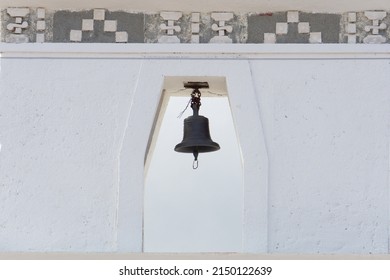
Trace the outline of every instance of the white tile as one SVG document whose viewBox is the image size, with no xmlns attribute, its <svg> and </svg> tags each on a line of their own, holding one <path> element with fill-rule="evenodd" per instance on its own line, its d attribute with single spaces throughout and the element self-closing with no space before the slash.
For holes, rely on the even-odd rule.
<svg viewBox="0 0 390 280">
<path fill-rule="evenodd" d="M 357 31 L 356 24 L 352 23 L 350 23 L 348 24 L 346 29 L 347 33 L 356 33 Z"/>
<path fill-rule="evenodd" d="M 82 30 L 85 31 L 93 31 L 94 29 L 94 20 L 92 19 L 83 19 L 82 22 Z"/>
<path fill-rule="evenodd" d="M 41 31 L 46 29 L 46 22 L 42 20 L 38 20 L 37 23 L 37 27 L 36 25 L 37 30 Z"/>
<path fill-rule="evenodd" d="M 365 11 L 364 14 L 368 19 L 373 20 L 381 20 L 386 17 L 387 14 L 386 11 Z"/>
<path fill-rule="evenodd" d="M 191 25 L 191 29 L 192 33 L 199 33 L 200 29 L 200 27 L 199 23 L 192 23 Z"/>
<path fill-rule="evenodd" d="M 356 13 L 352 12 L 351 12 L 349 13 L 348 14 L 348 22 L 356 22 L 357 18 Z"/>
<path fill-rule="evenodd" d="M 309 42 L 312 43 L 322 43 L 322 36 L 321 32 L 312 32 L 310 33 Z"/>
<path fill-rule="evenodd" d="M 297 11 L 288 11 L 287 14 L 287 22 L 291 23 L 295 23 L 299 22 L 299 12 Z"/>
<path fill-rule="evenodd" d="M 348 44 L 356 44 L 357 40 L 357 36 L 355 35 L 348 35 L 348 42 L 347 40 Z"/>
<path fill-rule="evenodd" d="M 264 43 L 269 43 L 267 44 L 272 43 L 272 44 L 276 43 L 276 34 L 274 33 L 264 33 Z"/>
<path fill-rule="evenodd" d="M 93 19 L 96 20 L 104 20 L 105 18 L 105 9 L 94 9 L 94 14 Z"/>
<path fill-rule="evenodd" d="M 199 43 L 200 41 L 200 36 L 198 35 L 192 35 L 191 38 L 191 43 Z"/>
<path fill-rule="evenodd" d="M 298 25 L 298 33 L 303 34 L 311 33 L 310 32 L 310 26 L 309 22 L 299 22 Z"/>
<path fill-rule="evenodd" d="M 232 19 L 233 19 L 234 15 L 233 13 L 219 12 L 221 13 L 212 13 L 211 16 L 214 20 L 219 21 L 228 21 Z"/>
<path fill-rule="evenodd" d="M 37 33 L 39 34 L 36 34 L 36 43 L 43 43 L 45 40 L 45 34 L 41 33 Z"/>
<path fill-rule="evenodd" d="M 29 13 L 29 8 L 7 8 L 7 13 L 12 17 L 24 17 L 28 15 Z"/>
<path fill-rule="evenodd" d="M 128 41 L 128 33 L 125 31 L 121 32 L 116 32 L 115 35 L 115 42 L 120 43 L 127 43 Z"/>
<path fill-rule="evenodd" d="M 29 39 L 27 35 L 22 34 L 20 35 L 10 34 L 6 36 L 5 41 L 7 43 L 28 43 L 29 41 Z"/>
<path fill-rule="evenodd" d="M 363 43 L 368 44 L 381 44 L 386 42 L 386 37 L 379 35 L 368 35 L 363 39 Z"/>
<path fill-rule="evenodd" d="M 45 17 L 45 9 L 43 8 L 37 8 L 37 18 L 40 19 L 44 19 Z"/>
<path fill-rule="evenodd" d="M 82 38 L 82 31 L 80 30 L 71 30 L 70 33 L 70 41 L 81 42 Z"/>
<path fill-rule="evenodd" d="M 23 20 L 23 18 L 21 17 L 16 17 L 15 19 L 15 23 L 18 24 L 22 24 Z"/>
<path fill-rule="evenodd" d="M 170 36 L 165 35 L 161 36 L 158 40 L 159 43 L 180 43 L 180 39 L 176 36 Z"/>
<path fill-rule="evenodd" d="M 116 32 L 117 30 L 117 21 L 115 20 L 105 20 L 104 23 L 104 31 L 107 32 Z"/>
<path fill-rule="evenodd" d="M 160 15 L 164 20 L 172 20 L 176 21 L 176 20 L 180 19 L 181 15 L 182 17 L 182 12 L 161 12 Z"/>
<path fill-rule="evenodd" d="M 210 43 L 217 43 L 215 44 L 224 43 L 222 44 L 229 43 L 233 43 L 233 40 L 227 36 L 216 36 L 212 38 L 211 38 L 209 42 Z"/>
<path fill-rule="evenodd" d="M 288 23 L 276 23 L 276 34 L 287 34 L 288 32 Z"/>
<path fill-rule="evenodd" d="M 191 16 L 191 22 L 197 23 L 200 22 L 200 13 L 192 13 Z"/>
</svg>

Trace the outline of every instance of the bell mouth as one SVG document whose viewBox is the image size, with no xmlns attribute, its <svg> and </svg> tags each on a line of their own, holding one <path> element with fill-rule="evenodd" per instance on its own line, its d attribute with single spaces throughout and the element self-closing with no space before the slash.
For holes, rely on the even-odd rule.
<svg viewBox="0 0 390 280">
<path fill-rule="evenodd" d="M 182 142 L 176 145 L 174 149 L 176 152 L 187 153 L 193 153 L 194 151 L 198 151 L 198 153 L 214 152 L 220 149 L 219 144 L 213 141 L 210 136 L 209 127 L 209 123 L 208 118 L 199 115 L 197 116 L 193 116 L 187 117 L 184 121 L 184 136 Z"/>
<path fill-rule="evenodd" d="M 177 144 L 174 149 L 176 152 L 187 153 L 193 153 L 195 149 L 196 150 L 200 153 L 213 152 L 219 150 L 220 148 L 219 144 L 215 142 L 210 142 L 209 144 L 205 145 L 199 145 L 188 143 L 185 144 L 181 143 Z"/>
</svg>

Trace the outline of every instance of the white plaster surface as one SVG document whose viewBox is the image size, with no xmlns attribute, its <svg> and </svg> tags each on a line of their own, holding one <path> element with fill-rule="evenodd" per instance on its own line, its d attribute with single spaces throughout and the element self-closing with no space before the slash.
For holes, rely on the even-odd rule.
<svg viewBox="0 0 390 280">
<path fill-rule="evenodd" d="M 300 253 L 358 253 L 363 254 L 388 253 L 389 199 L 389 160 L 388 156 L 390 95 L 387 89 L 388 74 L 390 70 L 389 60 L 317 60 L 295 61 L 251 61 L 264 127 L 269 157 L 269 252 Z"/>
<path fill-rule="evenodd" d="M 131 99 L 140 64 L 140 61 L 72 59 L 39 59 L 35 60 L 13 59 L 1 59 L 0 141 L 2 148 L 0 154 L 0 251 L 116 251 L 118 171 L 119 165 L 118 158 Z M 23 69 L 23 78 L 16 78 L 15 74 L 19 73 Z"/>
<path fill-rule="evenodd" d="M 143 164 L 146 146 L 157 105 L 164 75 L 226 76 L 229 97 L 243 155 L 245 184 L 243 252 L 293 253 L 380 254 L 389 253 L 389 122 L 390 96 L 388 88 L 389 59 L 298 59 L 294 59 L 191 59 L 145 60 L 142 66 L 141 59 L 23 58 L 1 58 L 0 99 L 0 251 L 39 251 L 108 252 L 115 251 L 138 252 L 142 250 L 142 208 Z"/>
</svg>

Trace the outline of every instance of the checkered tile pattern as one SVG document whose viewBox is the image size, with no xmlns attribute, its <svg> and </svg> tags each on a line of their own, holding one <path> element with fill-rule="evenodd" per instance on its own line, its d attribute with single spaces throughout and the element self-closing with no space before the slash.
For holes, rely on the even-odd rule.
<svg viewBox="0 0 390 280">
<path fill-rule="evenodd" d="M 125 31 L 117 31 L 117 20 L 106 20 L 105 15 L 105 9 L 93 9 L 93 19 L 83 19 L 82 22 L 81 30 L 76 30 L 72 29 L 70 32 L 70 41 L 77 42 L 81 42 L 83 39 L 83 32 L 88 31 L 92 32 L 96 30 L 94 30 L 94 21 L 103 21 L 103 32 L 115 32 L 115 42 L 120 43 L 126 43 L 128 40 L 128 33 Z"/>
<path fill-rule="evenodd" d="M 309 22 L 299 22 L 299 11 L 287 11 L 287 22 L 276 22 L 275 33 L 264 33 L 264 43 L 276 43 L 277 39 L 277 36 L 283 35 L 287 35 L 289 32 L 289 27 L 292 23 L 297 25 L 298 34 L 309 34 L 309 43 L 322 43 L 321 32 L 310 32 L 310 26 Z"/>
</svg>

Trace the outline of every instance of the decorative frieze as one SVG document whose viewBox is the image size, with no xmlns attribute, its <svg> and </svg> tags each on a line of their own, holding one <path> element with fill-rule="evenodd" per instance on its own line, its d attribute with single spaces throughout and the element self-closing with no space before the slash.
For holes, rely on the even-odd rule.
<svg viewBox="0 0 390 280">
<path fill-rule="evenodd" d="M 112 11 L 101 8 L 77 11 L 60 10 L 52 11 L 41 8 L 11 7 L 1 11 L 2 24 L 0 41 L 9 43 L 46 42 L 89 43 L 223 43 L 242 43 L 267 44 L 290 43 L 318 44 L 323 43 L 375 44 L 390 43 L 390 11 L 353 11 L 341 14 L 317 13 L 310 13 L 297 11 L 236 13 L 232 11 L 216 11 L 208 13 L 193 12 L 189 13 L 178 11 L 162 11 L 158 13 L 135 13 L 123 11 Z"/>
</svg>

